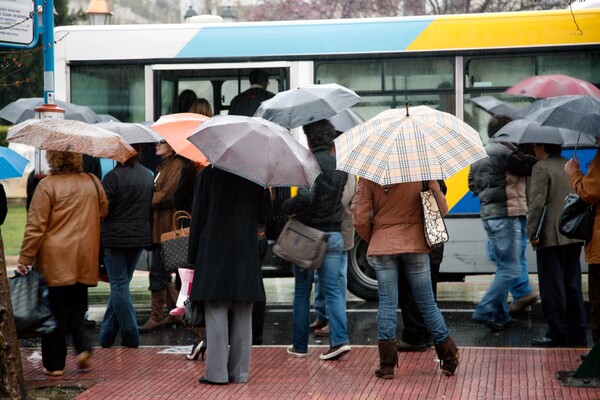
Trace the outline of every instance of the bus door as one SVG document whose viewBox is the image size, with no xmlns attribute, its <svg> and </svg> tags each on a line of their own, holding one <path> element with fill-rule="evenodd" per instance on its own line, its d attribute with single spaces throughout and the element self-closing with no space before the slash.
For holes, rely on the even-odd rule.
<svg viewBox="0 0 600 400">
<path fill-rule="evenodd" d="M 215 65 L 199 64 L 154 65 L 153 100 L 154 120 L 157 120 L 160 116 L 177 112 L 187 112 L 187 110 L 178 110 L 178 95 L 185 90 L 192 90 L 198 98 L 203 98 L 208 101 L 215 115 L 228 113 L 231 101 L 235 96 L 249 88 L 250 84 L 248 78 L 250 71 L 254 68 L 263 68 L 269 73 L 269 82 L 267 90 L 274 93 L 289 89 L 294 69 L 288 62 L 219 64 Z M 291 269 L 288 263 L 273 255 L 270 250 L 277 238 L 287 219 L 281 212 L 281 204 L 290 197 L 290 188 L 273 188 L 271 192 L 272 204 L 272 215 L 265 228 L 266 235 L 270 245 L 263 262 L 263 270 L 265 274 L 274 276 L 290 274 Z"/>
</svg>

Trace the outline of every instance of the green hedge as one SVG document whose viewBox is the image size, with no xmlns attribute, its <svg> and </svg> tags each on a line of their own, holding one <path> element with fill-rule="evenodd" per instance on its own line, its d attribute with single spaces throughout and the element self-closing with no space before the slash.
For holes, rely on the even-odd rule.
<svg viewBox="0 0 600 400">
<path fill-rule="evenodd" d="M 6 137 L 8 129 L 11 126 L 4 126 L 0 125 L 0 145 L 5 147 L 9 145 L 8 144 L 5 139 L 6 139 Z"/>
</svg>

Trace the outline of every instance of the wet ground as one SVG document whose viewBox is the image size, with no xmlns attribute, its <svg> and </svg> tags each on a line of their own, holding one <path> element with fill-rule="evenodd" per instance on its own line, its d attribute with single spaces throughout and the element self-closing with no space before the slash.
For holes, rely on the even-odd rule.
<svg viewBox="0 0 600 400">
<path fill-rule="evenodd" d="M 533 337 L 543 336 L 546 326 L 539 301 L 534 305 L 531 312 L 518 317 L 519 325 L 501 332 L 492 332 L 483 325 L 473 322 L 471 318 L 474 308 L 485 292 L 492 276 L 468 276 L 465 282 L 447 282 L 438 284 L 438 302 L 451 333 L 457 343 L 463 346 L 492 347 L 530 347 L 530 342 Z M 293 278 L 270 278 L 265 280 L 268 301 L 264 332 L 264 345 L 288 345 L 291 340 Z M 378 303 L 363 301 L 349 294 L 347 310 L 349 332 L 352 344 L 365 345 L 377 343 L 376 313 Z M 167 327 L 154 332 L 142 334 L 140 338 L 140 345 L 191 345 L 193 334 L 182 327 Z M 139 322 L 143 323 L 149 316 L 149 299 L 146 273 L 138 272 L 131 285 Z M 90 289 L 90 319 L 97 321 L 97 327 L 89 332 L 98 346 L 98 326 L 103 317 L 109 285 L 101 283 L 98 288 Z M 328 344 L 327 338 L 322 339 L 311 337 L 311 344 Z M 537 290 L 537 275 L 531 275 L 532 286 Z M 587 279 L 584 279 L 584 288 L 587 288 Z M 401 317 L 399 313 L 399 328 L 401 328 Z M 587 300 L 587 289 L 583 295 Z M 588 341 L 591 345 L 591 336 Z"/>
</svg>

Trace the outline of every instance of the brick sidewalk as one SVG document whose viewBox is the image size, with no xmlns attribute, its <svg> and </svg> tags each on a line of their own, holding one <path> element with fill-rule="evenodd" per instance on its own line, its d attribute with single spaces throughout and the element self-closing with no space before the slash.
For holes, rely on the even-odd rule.
<svg viewBox="0 0 600 400">
<path fill-rule="evenodd" d="M 600 389 L 561 387 L 555 373 L 560 370 L 574 371 L 578 366 L 577 357 L 588 352 L 580 349 L 461 348 L 461 364 L 456 376 L 448 378 L 441 375 L 433 349 L 422 353 L 399 353 L 399 366 L 394 380 L 380 380 L 373 375 L 378 363 L 378 349 L 373 346 L 353 347 L 350 354 L 339 360 L 326 362 L 318 360 L 318 355 L 324 348 L 309 348 L 309 357 L 302 359 L 288 357 L 284 347 L 257 347 L 253 349 L 249 383 L 220 386 L 200 385 L 197 380 L 204 374 L 204 363 L 200 361 L 187 361 L 184 355 L 190 348 L 146 347 L 136 349 L 116 348 L 95 348 L 89 371 L 77 371 L 73 354 L 69 354 L 64 378 L 50 378 L 43 375 L 39 349 L 22 349 L 22 360 L 27 388 L 59 385 L 64 386 L 82 385 L 88 389 L 76 399 L 110 400 L 131 399 L 397 399 L 443 399 L 448 400 L 503 399 L 544 400 L 561 399 L 600 399 Z"/>
</svg>

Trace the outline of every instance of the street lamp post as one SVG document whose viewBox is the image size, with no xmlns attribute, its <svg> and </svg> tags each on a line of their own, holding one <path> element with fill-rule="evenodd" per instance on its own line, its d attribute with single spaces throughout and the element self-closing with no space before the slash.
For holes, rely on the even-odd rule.
<svg viewBox="0 0 600 400">
<path fill-rule="evenodd" d="M 112 13 L 110 10 L 107 0 L 91 0 L 88 7 L 86 11 L 91 25 L 106 25 L 110 24 Z"/>
</svg>

